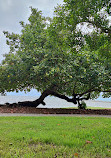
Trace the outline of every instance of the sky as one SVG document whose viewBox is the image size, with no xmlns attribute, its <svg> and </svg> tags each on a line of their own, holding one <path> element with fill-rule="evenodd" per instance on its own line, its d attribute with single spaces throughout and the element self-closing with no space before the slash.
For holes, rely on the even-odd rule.
<svg viewBox="0 0 111 158">
<path fill-rule="evenodd" d="M 14 32 L 15 33 L 20 33 L 21 27 L 19 23 L 20 21 L 24 21 L 25 23 L 29 20 L 27 20 L 30 15 L 31 12 L 29 7 L 32 6 L 33 8 L 37 8 L 42 11 L 44 16 L 48 16 L 52 17 L 53 15 L 54 7 L 58 5 L 56 4 L 63 4 L 63 0 L 0 0 L 0 63 L 3 58 L 3 54 L 8 53 L 8 46 L 6 44 L 6 39 L 3 33 L 3 31 L 9 31 L 10 33 Z"/>
<path fill-rule="evenodd" d="M 19 23 L 20 21 L 24 21 L 26 24 L 28 21 L 28 17 L 29 17 L 31 12 L 30 10 L 30 6 L 32 6 L 34 8 L 38 8 L 38 10 L 41 10 L 44 16 L 48 16 L 52 17 L 53 15 L 54 7 L 56 7 L 58 3 L 59 4 L 63 4 L 63 0 L 0 0 L 0 63 L 3 59 L 3 54 L 8 53 L 9 49 L 7 45 L 6 44 L 6 39 L 3 33 L 3 31 L 9 31 L 10 33 L 14 32 L 15 33 L 20 33 L 21 29 L 21 27 Z M 26 94 L 32 96 L 36 94 L 36 92 L 37 91 L 33 90 L 28 94 Z M 24 93 L 20 93 L 16 95 L 24 95 Z M 8 94 L 12 95 L 15 93 L 9 93 Z M 108 99 L 107 99 L 108 101 L 110 100 Z"/>
</svg>

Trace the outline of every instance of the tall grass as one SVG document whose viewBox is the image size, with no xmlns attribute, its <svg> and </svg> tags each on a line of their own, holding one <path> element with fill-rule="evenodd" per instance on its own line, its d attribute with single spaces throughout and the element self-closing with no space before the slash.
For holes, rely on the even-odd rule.
<svg viewBox="0 0 111 158">
<path fill-rule="evenodd" d="M 19 158 L 17 157 L 24 158 L 52 158 L 56 157 L 65 158 L 75 157 L 86 158 L 111 158 L 111 118 L 107 118 L 81 117 L 0 117 L 0 158 Z"/>
</svg>

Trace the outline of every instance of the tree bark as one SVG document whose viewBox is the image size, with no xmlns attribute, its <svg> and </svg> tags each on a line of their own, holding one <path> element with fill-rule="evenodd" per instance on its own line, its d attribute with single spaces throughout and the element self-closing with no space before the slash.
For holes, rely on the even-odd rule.
<svg viewBox="0 0 111 158">
<path fill-rule="evenodd" d="M 29 101 L 14 103 L 12 104 L 6 103 L 7 106 L 20 106 L 33 107 L 37 107 L 39 104 L 46 105 L 46 103 L 44 101 L 45 98 L 50 95 L 53 96 L 58 97 L 58 98 L 66 100 L 67 102 L 71 102 L 75 104 L 77 104 L 77 100 L 76 95 L 72 98 L 70 98 L 64 95 L 62 95 L 54 91 L 47 89 L 49 90 L 45 90 L 37 100 L 33 101 Z"/>
<path fill-rule="evenodd" d="M 29 101 L 14 103 L 12 104 L 6 103 L 7 106 L 16 106 L 31 107 L 36 107 L 41 104 L 43 105 L 47 105 L 46 104 L 44 101 L 45 98 L 50 95 L 53 96 L 58 97 L 58 98 L 66 100 L 68 102 L 70 102 L 76 104 L 78 103 L 78 106 L 81 110 L 82 108 L 82 107 L 80 103 L 80 101 L 84 100 L 88 100 L 90 97 L 90 92 L 87 97 L 81 98 L 80 95 L 76 94 L 73 94 L 75 95 L 71 98 L 68 97 L 64 95 L 58 93 L 52 90 L 48 89 L 44 91 L 39 98 L 34 101 Z"/>
<path fill-rule="evenodd" d="M 44 99 L 49 95 L 51 95 L 59 98 L 62 99 L 66 100 L 67 102 L 71 102 L 75 104 L 77 104 L 76 97 L 70 98 L 64 95 L 62 95 L 54 91 L 50 90 L 45 90 L 42 94 L 39 99 L 35 100 L 35 102 L 37 105 L 37 107 L 40 103 L 41 104 L 45 105 Z"/>
</svg>

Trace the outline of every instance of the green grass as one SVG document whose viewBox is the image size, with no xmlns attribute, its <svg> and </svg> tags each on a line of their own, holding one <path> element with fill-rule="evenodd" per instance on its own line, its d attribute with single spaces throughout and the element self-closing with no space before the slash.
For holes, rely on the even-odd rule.
<svg viewBox="0 0 111 158">
<path fill-rule="evenodd" d="M 111 108 L 98 107 L 93 107 L 89 106 L 85 109 L 96 109 L 94 110 L 99 109 L 111 109 Z M 68 107 L 66 108 L 62 108 L 65 109 L 78 109 L 78 107 Z"/>
<path fill-rule="evenodd" d="M 0 158 L 55 158 L 53 157 L 61 158 L 71 158 L 75 157 L 82 158 L 111 158 L 111 118 L 107 118 L 83 117 L 50 117 L 0 117 Z"/>
<path fill-rule="evenodd" d="M 111 109 L 111 108 L 98 107 L 92 107 L 88 106 L 87 109 Z"/>
</svg>

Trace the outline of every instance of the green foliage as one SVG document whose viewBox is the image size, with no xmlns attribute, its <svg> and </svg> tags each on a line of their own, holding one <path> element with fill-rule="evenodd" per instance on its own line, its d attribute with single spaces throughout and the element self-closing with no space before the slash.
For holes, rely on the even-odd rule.
<svg viewBox="0 0 111 158">
<path fill-rule="evenodd" d="M 86 109 L 87 107 L 86 103 L 83 101 L 81 103 L 81 107 L 82 109 Z"/>
<path fill-rule="evenodd" d="M 52 19 L 47 17 L 43 17 L 41 11 L 38 11 L 38 9 L 31 8 L 31 14 L 28 20 L 28 25 L 21 21 L 20 23 L 22 27 L 21 34 L 17 34 L 5 32 L 4 33 L 7 39 L 7 43 L 10 47 L 10 53 L 5 55 L 5 59 L 0 67 L 0 92 L 19 90 L 23 91 L 23 90 L 27 91 L 34 88 L 41 92 L 47 89 L 53 90 L 61 94 L 74 97 L 75 94 L 79 99 L 86 97 L 89 92 L 90 94 L 90 98 L 97 98 L 102 91 L 105 98 L 111 96 L 111 32 L 110 19 L 106 18 L 106 17 L 110 16 L 108 12 L 109 0 L 104 1 L 100 0 L 64 0 L 63 6 L 57 6 L 55 9 L 55 15 Z M 92 32 L 86 32 L 81 29 L 78 29 L 78 26 L 83 26 L 86 24 L 94 29 Z"/>
</svg>

